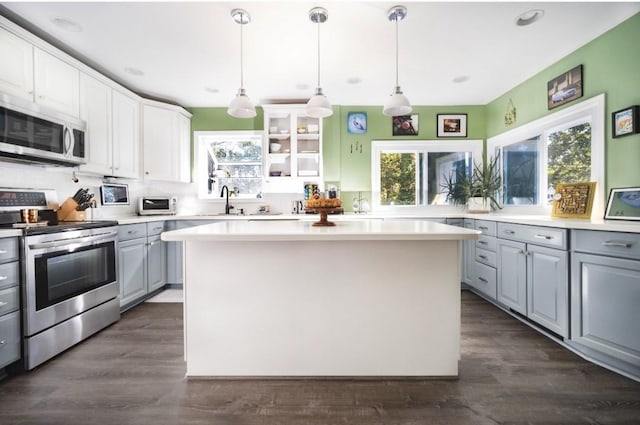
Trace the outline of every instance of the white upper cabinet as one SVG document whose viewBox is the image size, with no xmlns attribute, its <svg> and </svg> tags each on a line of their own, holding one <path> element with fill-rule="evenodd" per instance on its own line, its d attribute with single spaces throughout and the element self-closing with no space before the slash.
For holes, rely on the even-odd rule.
<svg viewBox="0 0 640 425">
<path fill-rule="evenodd" d="M 0 58 L 2 58 L 2 66 L 0 66 L 0 92 L 19 97 L 33 102 L 33 48 L 32 44 L 22 39 L 3 29 L 0 29 Z"/>
<path fill-rule="evenodd" d="M 138 178 L 139 174 L 140 128 L 139 124 L 140 116 L 140 104 L 138 100 L 127 96 L 113 89 L 112 99 L 113 103 L 113 171 L 112 175 L 119 177 L 134 178 Z"/>
<path fill-rule="evenodd" d="M 155 180 L 185 182 L 190 182 L 190 119 L 176 110 L 158 106 L 156 102 L 153 104 L 143 104 L 143 163 L 145 180 Z"/>
<path fill-rule="evenodd" d="M 105 175 L 112 175 L 112 169 L 112 89 L 105 84 L 83 73 L 80 77 L 80 118 L 87 123 L 86 141 L 85 146 L 87 163 L 81 166 L 80 170 Z"/>
<path fill-rule="evenodd" d="M 48 53 L 36 47 L 34 51 L 34 71 L 35 102 L 44 106 L 49 107 L 76 117 L 80 116 L 80 109 L 79 105 L 80 101 L 79 90 L 80 72 L 79 70 Z"/>
</svg>

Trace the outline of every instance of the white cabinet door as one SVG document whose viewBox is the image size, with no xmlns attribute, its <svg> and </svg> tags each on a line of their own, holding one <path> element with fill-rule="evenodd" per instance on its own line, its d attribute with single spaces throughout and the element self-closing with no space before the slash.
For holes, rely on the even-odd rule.
<svg viewBox="0 0 640 425">
<path fill-rule="evenodd" d="M 117 91 L 113 90 L 112 98 L 113 110 L 113 175 L 118 177 L 133 178 L 139 178 L 139 153 L 140 149 L 139 134 L 139 126 L 140 114 L 139 103 L 137 99 L 129 97 Z"/>
<path fill-rule="evenodd" d="M 0 66 L 0 92 L 19 97 L 33 102 L 33 46 L 28 42 L 20 38 L 5 30 L 0 29 L 0 58 L 2 58 L 2 66 Z"/>
<path fill-rule="evenodd" d="M 87 163 L 79 168 L 83 171 L 112 176 L 112 90 L 109 86 L 83 73 L 80 76 L 80 93 L 81 97 L 80 118 L 87 122 L 86 143 L 85 141 Z"/>
<path fill-rule="evenodd" d="M 179 179 L 178 174 L 178 140 L 174 139 L 177 133 L 177 114 L 170 110 L 148 105 L 143 105 L 143 122 L 144 180 L 155 180 L 176 181 Z"/>
<path fill-rule="evenodd" d="M 184 182 L 191 182 L 191 141 L 190 120 L 188 117 L 179 114 L 178 117 L 179 145 L 179 181 Z"/>
<path fill-rule="evenodd" d="M 79 117 L 79 84 L 80 74 L 79 70 L 57 58 L 35 47 L 34 53 L 35 97 L 35 102 L 71 115 L 75 117 Z"/>
<path fill-rule="evenodd" d="M 527 316 L 531 319 L 562 336 L 568 336 L 568 252 L 534 245 L 527 245 L 528 259 L 527 276 Z"/>
</svg>

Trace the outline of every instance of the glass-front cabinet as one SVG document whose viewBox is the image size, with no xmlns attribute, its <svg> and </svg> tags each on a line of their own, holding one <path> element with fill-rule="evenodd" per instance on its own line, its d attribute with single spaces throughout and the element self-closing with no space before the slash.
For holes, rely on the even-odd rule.
<svg viewBox="0 0 640 425">
<path fill-rule="evenodd" d="M 265 125 L 265 175 L 266 191 L 277 192 L 301 192 L 304 183 L 320 183 L 322 178 L 322 119 L 309 117 L 305 113 L 305 105 L 263 105 Z"/>
</svg>

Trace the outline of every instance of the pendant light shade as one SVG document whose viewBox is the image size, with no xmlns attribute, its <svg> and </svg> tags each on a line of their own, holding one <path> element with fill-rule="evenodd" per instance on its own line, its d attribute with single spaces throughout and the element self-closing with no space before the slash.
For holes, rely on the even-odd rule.
<svg viewBox="0 0 640 425">
<path fill-rule="evenodd" d="M 407 13 L 406 7 L 402 6 L 394 6 L 389 10 L 387 15 L 389 20 L 395 22 L 396 40 L 396 55 L 395 59 L 396 71 L 396 84 L 394 92 L 388 99 L 383 108 L 383 114 L 389 116 L 395 116 L 411 114 L 412 108 L 408 99 L 403 93 L 399 85 L 398 80 L 398 22 L 406 17 Z"/>
<path fill-rule="evenodd" d="M 309 13 L 309 17 L 312 22 L 317 24 L 318 34 L 318 74 L 317 87 L 314 96 L 309 99 L 306 109 L 306 114 L 311 117 L 318 118 L 322 118 L 330 116 L 333 112 L 331 104 L 324 94 L 320 85 L 320 24 L 324 23 L 328 18 L 328 12 L 325 8 L 317 7 L 311 9 Z"/>
<path fill-rule="evenodd" d="M 243 82 L 243 25 L 250 23 L 250 16 L 244 9 L 235 9 L 231 11 L 231 15 L 234 21 L 240 25 L 240 87 L 236 96 L 231 102 L 228 108 L 227 112 L 230 116 L 238 118 L 252 118 L 256 116 L 255 106 L 251 100 L 246 94 Z"/>
</svg>

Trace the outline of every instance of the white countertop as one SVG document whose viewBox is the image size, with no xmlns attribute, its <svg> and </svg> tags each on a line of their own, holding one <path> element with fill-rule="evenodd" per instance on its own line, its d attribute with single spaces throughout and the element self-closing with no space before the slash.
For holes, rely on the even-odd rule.
<svg viewBox="0 0 640 425">
<path fill-rule="evenodd" d="M 262 221 L 223 221 L 206 225 L 162 233 L 162 240 L 169 241 L 304 241 L 375 240 L 450 240 L 477 239 L 480 232 L 459 227 L 455 227 L 426 221 L 414 220 L 393 221 L 375 220 L 346 220 L 336 221 L 336 226 L 328 227 L 313 227 L 313 220 L 282 220 Z"/>
</svg>

